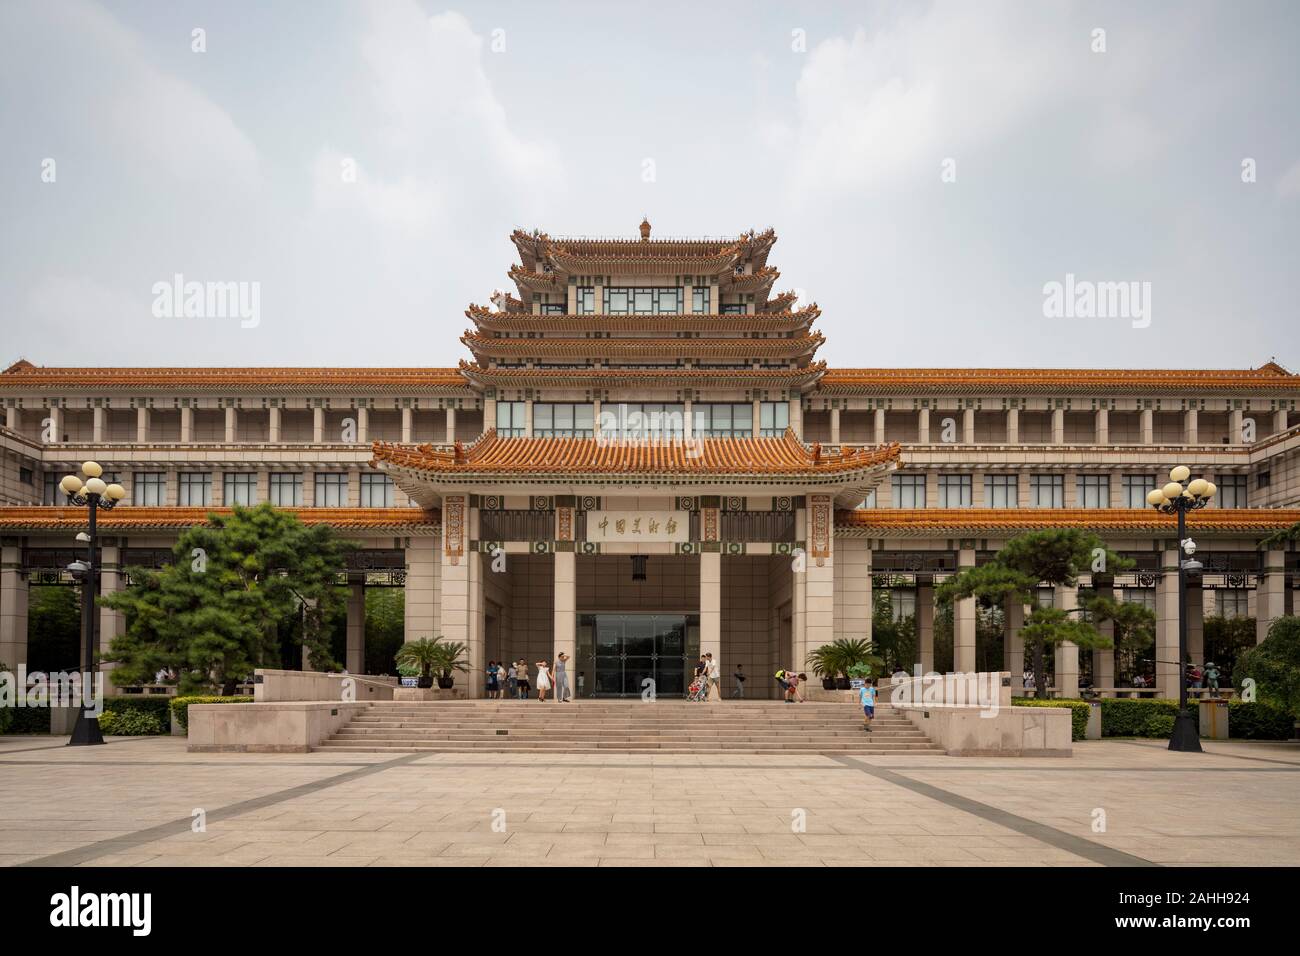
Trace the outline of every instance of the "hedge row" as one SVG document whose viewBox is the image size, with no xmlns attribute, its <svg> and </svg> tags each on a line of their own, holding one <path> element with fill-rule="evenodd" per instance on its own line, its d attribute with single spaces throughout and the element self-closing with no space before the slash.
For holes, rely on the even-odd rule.
<svg viewBox="0 0 1300 956">
<path fill-rule="evenodd" d="M 1103 698 L 1101 702 L 1102 737 L 1134 737 L 1167 738 L 1171 735 L 1178 708 L 1178 701 L 1165 699 Z M 1287 740 L 1294 736 L 1294 718 L 1280 708 L 1261 702 L 1244 702 L 1234 699 L 1229 702 L 1229 732 L 1232 739 Z M 1013 698 L 1013 706 L 1069 707 L 1072 712 L 1072 739 L 1081 741 L 1086 735 L 1089 703 L 1073 699 L 1057 699 Z M 1199 724 L 1199 709 L 1193 701 L 1190 710 L 1193 721 Z"/>
<path fill-rule="evenodd" d="M 170 698 L 170 707 L 172 718 L 180 729 L 188 731 L 188 707 L 193 704 L 215 704 L 248 703 L 254 702 L 254 698 L 250 696 L 187 696 Z"/>
</svg>

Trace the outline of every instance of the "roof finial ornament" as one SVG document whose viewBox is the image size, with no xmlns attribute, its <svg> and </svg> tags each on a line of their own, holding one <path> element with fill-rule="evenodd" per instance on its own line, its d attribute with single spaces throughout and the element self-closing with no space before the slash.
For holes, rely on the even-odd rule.
<svg viewBox="0 0 1300 956">
<path fill-rule="evenodd" d="M 651 230 L 651 225 L 648 220 L 648 217 L 643 216 L 643 219 L 639 227 L 641 239 L 643 241 L 649 241 Z"/>
</svg>

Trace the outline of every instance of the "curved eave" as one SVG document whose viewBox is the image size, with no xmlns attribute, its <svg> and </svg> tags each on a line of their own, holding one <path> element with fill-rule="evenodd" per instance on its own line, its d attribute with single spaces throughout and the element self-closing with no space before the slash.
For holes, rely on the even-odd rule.
<svg viewBox="0 0 1300 956">
<path fill-rule="evenodd" d="M 285 508 L 280 510 L 294 514 L 306 525 L 326 524 L 345 532 L 356 532 L 424 536 L 436 533 L 440 519 L 438 512 L 415 508 Z M 140 507 L 124 505 L 97 514 L 97 526 L 101 532 L 154 531 L 177 531 L 207 523 L 210 516 L 228 517 L 233 513 L 231 508 Z M 0 507 L 0 530 L 8 532 L 34 532 L 53 531 L 74 533 L 86 528 L 87 514 L 85 507 Z"/>
<path fill-rule="evenodd" d="M 652 369 L 577 368 L 572 369 L 489 369 L 462 362 L 461 370 L 469 381 L 482 387 L 499 386 L 522 386 L 532 383 L 543 383 L 548 386 L 571 385 L 578 387 L 607 387 L 661 385 L 668 387 L 700 387 L 708 385 L 751 387 L 765 385 L 769 387 L 810 388 L 825 372 L 825 362 L 817 362 L 800 369 L 761 369 L 741 368 L 733 370 L 693 369 L 656 370 Z"/>
<path fill-rule="evenodd" d="M 750 293 L 765 292 L 770 289 L 780 274 L 775 268 L 765 267 L 751 274 L 729 276 L 721 290 L 730 293 Z"/>
<path fill-rule="evenodd" d="M 38 393 L 95 390 L 126 391 L 148 393 L 249 393 L 314 394 L 364 389 L 381 393 L 440 392 L 468 391 L 470 385 L 458 369 L 285 369 L 281 370 L 233 369 L 38 368 L 0 376 L 0 391 Z"/>
<path fill-rule="evenodd" d="M 536 315 L 525 312 L 496 312 L 473 304 L 464 314 L 482 331 L 505 332 L 551 332 L 626 331 L 646 333 L 688 331 L 717 332 L 806 332 L 821 313 L 815 305 L 793 311 L 788 310 L 746 315 L 707 313 L 686 313 L 678 315 L 614 315 L 592 314 Z"/>
<path fill-rule="evenodd" d="M 709 357 L 783 359 L 793 360 L 811 357 L 825 341 L 820 334 L 795 338 L 747 338 L 739 337 L 720 339 L 686 338 L 655 339 L 645 338 L 512 339 L 466 334 L 460 340 L 478 357 L 505 358 L 565 358 L 584 359 L 597 356 L 621 359 L 642 357 L 657 358 L 705 358 Z"/>
<path fill-rule="evenodd" d="M 1133 393 L 1167 392 L 1289 394 L 1300 391 L 1300 376 L 1250 370 L 1119 370 L 1069 369 L 1022 370 L 1016 369 L 958 369 L 838 369 L 829 371 L 820 384 L 821 390 L 830 394 L 971 393 L 1003 392 L 1056 393 L 1064 392 L 1093 394 L 1099 391 Z"/>
<path fill-rule="evenodd" d="M 635 246 L 626 254 L 610 253 L 586 255 L 557 250 L 546 253 L 546 258 L 557 272 L 570 275 L 649 276 L 682 275 L 706 275 L 715 276 L 733 268 L 740 259 L 740 250 L 733 248 L 715 254 L 693 255 L 688 252 L 667 252 L 655 254 L 639 254 Z"/>
<path fill-rule="evenodd" d="M 1177 536 L 1174 519 L 1150 509 L 884 509 L 839 510 L 834 518 L 838 536 L 871 538 L 922 537 L 1006 537 L 1025 532 L 1061 528 L 1080 528 L 1103 534 L 1153 535 L 1163 537 Z M 1200 534 L 1246 536 L 1264 535 L 1300 523 L 1300 509 L 1222 509 L 1210 508 L 1188 515 L 1188 530 Z"/>
</svg>

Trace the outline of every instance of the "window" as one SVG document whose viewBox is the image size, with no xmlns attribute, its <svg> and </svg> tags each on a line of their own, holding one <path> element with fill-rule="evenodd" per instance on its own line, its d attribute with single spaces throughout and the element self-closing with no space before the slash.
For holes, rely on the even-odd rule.
<svg viewBox="0 0 1300 956">
<path fill-rule="evenodd" d="M 1109 477 L 1105 475 L 1079 475 L 1077 481 L 1077 506 L 1081 508 L 1110 508 Z"/>
<path fill-rule="evenodd" d="M 1247 498 L 1246 475 L 1219 475 L 1217 483 L 1217 496 L 1219 507 L 1226 508 L 1243 509 L 1248 507 Z"/>
<path fill-rule="evenodd" d="M 211 505 L 212 477 L 210 473 L 187 473 L 183 472 L 178 475 L 178 505 L 182 507 L 207 507 Z"/>
<path fill-rule="evenodd" d="M 59 487 L 61 476 L 56 472 L 44 472 L 43 476 L 42 493 L 42 504 L 50 506 L 65 504 L 66 496 Z"/>
<path fill-rule="evenodd" d="M 316 473 L 315 478 L 315 507 L 346 507 L 348 503 L 348 475 L 344 473 Z"/>
<path fill-rule="evenodd" d="M 1018 508 L 1018 475 L 985 475 L 985 506 L 991 508 Z"/>
<path fill-rule="evenodd" d="M 972 503 L 972 476 L 967 474 L 940 474 L 938 478 L 939 506 L 945 508 L 970 507 Z"/>
<path fill-rule="evenodd" d="M 1248 589 L 1216 589 L 1215 594 L 1216 615 L 1226 618 L 1236 618 L 1249 616 L 1248 599 L 1249 593 Z"/>
<path fill-rule="evenodd" d="M 1123 602 L 1132 603 L 1144 607 L 1152 612 L 1156 611 L 1156 588 L 1141 587 L 1143 588 L 1123 588 Z"/>
<path fill-rule="evenodd" d="M 711 292 L 709 287 L 695 286 L 692 291 L 692 309 L 695 314 L 708 314 L 711 308 Z"/>
<path fill-rule="evenodd" d="M 653 287 L 649 288 L 607 287 L 604 291 L 604 313 L 613 315 L 681 314 L 683 301 L 683 290 L 679 287 Z"/>
<path fill-rule="evenodd" d="M 576 289 L 575 302 L 575 306 L 577 314 L 594 314 L 594 287 L 580 287 Z"/>
<path fill-rule="evenodd" d="M 1271 471 L 1260 471 L 1257 476 L 1257 489 L 1263 489 L 1269 487 L 1271 484 Z M 28 483 L 30 483 L 30 479 L 29 477 Z"/>
<path fill-rule="evenodd" d="M 563 315 L 565 312 L 565 306 L 562 304 L 543 304 L 540 309 L 541 315 Z"/>
<path fill-rule="evenodd" d="M 395 487 L 390 477 L 386 474 L 370 472 L 363 472 L 360 476 L 360 507 L 393 507 L 395 499 Z"/>
<path fill-rule="evenodd" d="M 35 476 L 32 469 L 24 467 L 19 467 L 19 483 L 27 485 L 34 485 Z"/>
<path fill-rule="evenodd" d="M 752 403 L 720 404 L 697 403 L 692 406 L 693 417 L 692 432 L 693 437 L 749 437 L 753 434 Z"/>
<path fill-rule="evenodd" d="M 496 407 L 496 429 L 499 437 L 523 437 L 526 432 L 526 402 L 510 402 L 498 401 Z"/>
<path fill-rule="evenodd" d="M 877 491 L 874 487 L 868 494 L 864 501 L 857 506 L 860 509 L 878 508 L 877 501 Z"/>
<path fill-rule="evenodd" d="M 533 435 L 537 437 L 574 437 L 587 438 L 592 437 L 594 429 L 594 408 L 593 404 L 568 403 L 535 403 L 533 413 Z"/>
<path fill-rule="evenodd" d="M 1146 495 L 1158 485 L 1155 477 L 1144 475 L 1124 475 L 1123 480 L 1123 491 L 1122 506 L 1126 508 L 1147 508 Z"/>
<path fill-rule="evenodd" d="M 721 314 L 746 314 L 746 307 L 744 303 L 725 303 L 720 306 Z"/>
<path fill-rule="evenodd" d="M 270 473 L 269 478 L 269 494 L 268 499 L 271 504 L 282 507 L 300 507 L 303 503 L 303 476 L 299 473 Z"/>
<path fill-rule="evenodd" d="M 897 588 L 890 591 L 891 604 L 891 615 L 893 622 L 897 623 L 905 619 L 916 615 L 917 597 L 916 590 L 909 588 Z"/>
<path fill-rule="evenodd" d="M 241 505 L 246 506 L 256 504 L 257 492 L 257 473 L 243 473 L 225 473 L 223 479 L 223 502 L 225 506 Z"/>
<path fill-rule="evenodd" d="M 1030 506 L 1038 508 L 1064 508 L 1064 475 L 1030 475 Z"/>
<path fill-rule="evenodd" d="M 1042 608 L 1050 608 L 1054 606 L 1055 600 L 1055 590 L 1051 587 L 1039 587 L 1036 592 L 1036 599 L 1037 607 Z"/>
<path fill-rule="evenodd" d="M 760 407 L 760 437 L 781 437 L 789 427 L 789 404 L 785 402 L 761 402 Z"/>
<path fill-rule="evenodd" d="M 144 506 L 164 506 L 166 502 L 166 473 L 150 472 L 134 474 L 132 493 L 130 497 L 133 504 Z"/>
<path fill-rule="evenodd" d="M 684 436 L 684 405 L 669 403 L 615 403 L 602 405 L 600 427 L 603 436 L 627 441 L 668 440 L 682 440 Z"/>
<path fill-rule="evenodd" d="M 926 481 L 924 475 L 916 474 L 895 474 L 891 475 L 891 485 L 893 506 L 897 508 L 924 508 L 926 504 Z"/>
</svg>

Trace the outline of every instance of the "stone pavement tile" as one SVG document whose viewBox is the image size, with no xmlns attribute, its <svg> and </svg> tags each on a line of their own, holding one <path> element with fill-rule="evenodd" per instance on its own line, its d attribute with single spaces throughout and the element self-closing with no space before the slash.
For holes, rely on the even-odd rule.
<svg viewBox="0 0 1300 956">
<path fill-rule="evenodd" d="M 128 852 L 111 854 L 78 864 L 76 865 L 83 868 L 94 867 L 129 867 L 141 865 L 157 858 L 157 854 L 145 851 L 143 852 Z M 0 861 L 1 866 L 4 861 Z"/>
<path fill-rule="evenodd" d="M 319 866 L 334 867 L 359 867 L 368 866 L 378 861 L 379 857 L 375 856 L 361 857 L 313 857 L 271 856 L 252 865 L 260 868 L 265 867 L 315 867 Z"/>
<path fill-rule="evenodd" d="M 708 867 L 714 864 L 708 859 L 639 859 L 611 858 L 607 857 L 599 859 L 599 866 L 604 867 Z"/>
<path fill-rule="evenodd" d="M 689 859 L 696 858 L 719 859 L 747 859 L 760 863 L 763 857 L 758 847 L 738 845 L 724 846 L 712 845 L 661 844 L 653 846 L 655 859 Z"/>
<path fill-rule="evenodd" d="M 483 865 L 489 868 L 514 867 L 547 868 L 554 868 L 558 866 L 569 867 L 596 867 L 602 864 L 599 859 L 569 859 L 560 864 L 550 857 L 534 859 L 511 859 L 494 857 L 488 859 Z"/>
<path fill-rule="evenodd" d="M 608 834 L 601 832 L 546 832 L 542 833 L 515 830 L 504 845 L 508 847 L 523 845 L 556 845 L 573 846 L 584 845 L 597 846 L 606 844 Z"/>
<path fill-rule="evenodd" d="M 606 845 L 610 846 L 623 845 L 704 845 L 702 834 L 691 832 L 681 833 L 657 831 L 653 833 L 612 833 L 607 835 Z"/>
<path fill-rule="evenodd" d="M 406 848 L 419 851 L 434 845 L 445 845 L 450 843 L 487 845 L 505 844 L 511 834 L 505 833 L 495 833 L 488 831 L 439 831 L 420 832 L 402 845 Z"/>
<path fill-rule="evenodd" d="M 547 857 L 559 861 L 571 859 L 654 859 L 654 848 L 650 845 L 626 846 L 628 845 L 574 846 L 554 845 Z"/>
<path fill-rule="evenodd" d="M 627 821 L 604 823 L 564 823 L 563 833 L 578 832 L 621 833 L 635 832 L 648 833 L 654 832 L 655 826 L 650 820 L 642 822 Z"/>
</svg>

